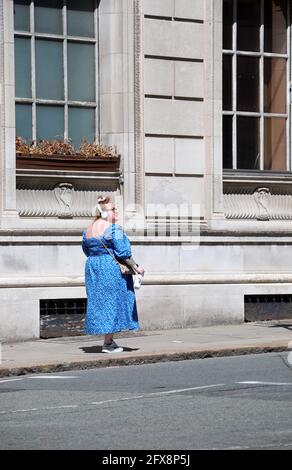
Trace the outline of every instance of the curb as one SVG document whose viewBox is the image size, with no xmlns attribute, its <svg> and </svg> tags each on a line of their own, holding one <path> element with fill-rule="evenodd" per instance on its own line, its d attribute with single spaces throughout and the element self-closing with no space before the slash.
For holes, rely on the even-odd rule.
<svg viewBox="0 0 292 470">
<path fill-rule="evenodd" d="M 285 345 L 265 346 L 235 347 L 224 349 L 211 349 L 190 351 L 186 352 L 170 353 L 161 353 L 137 356 L 132 358 L 123 358 L 121 357 L 101 360 L 87 361 L 63 363 L 47 364 L 32 366 L 26 366 L 15 368 L 0 369 L 0 378 L 7 377 L 20 376 L 30 374 L 62 372 L 76 370 L 85 370 L 97 368 L 104 368 L 120 366 L 121 367 L 137 365 L 150 364 L 162 362 L 175 362 L 196 359 L 205 359 L 215 357 L 227 357 L 278 352 L 287 352 L 287 342 Z"/>
</svg>

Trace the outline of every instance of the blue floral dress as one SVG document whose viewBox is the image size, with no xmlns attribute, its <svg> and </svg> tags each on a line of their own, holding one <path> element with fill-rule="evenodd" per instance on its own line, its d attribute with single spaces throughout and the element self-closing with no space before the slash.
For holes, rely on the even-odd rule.
<svg viewBox="0 0 292 470">
<path fill-rule="evenodd" d="M 94 335 L 116 333 L 125 330 L 135 330 L 139 329 L 138 317 L 132 276 L 126 275 L 122 275 L 119 267 L 114 260 L 103 246 L 100 240 L 96 237 L 86 239 L 86 231 L 83 231 L 82 246 L 83 251 L 87 258 L 85 268 L 85 282 L 87 297 L 87 308 L 84 329 L 85 334 Z M 116 224 L 111 224 L 100 237 L 103 242 L 113 254 L 122 259 L 126 259 L 131 257 L 131 250 L 130 241 L 120 226 Z"/>
</svg>

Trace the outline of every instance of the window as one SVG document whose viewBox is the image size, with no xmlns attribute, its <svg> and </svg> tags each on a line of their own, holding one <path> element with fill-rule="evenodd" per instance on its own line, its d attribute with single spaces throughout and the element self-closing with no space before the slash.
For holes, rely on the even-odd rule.
<svg viewBox="0 0 292 470">
<path fill-rule="evenodd" d="M 289 12 L 289 2 L 285 0 L 223 0 L 223 163 L 224 169 L 286 171 L 291 169 L 289 158 L 289 106 L 288 97 L 290 71 Z"/>
<path fill-rule="evenodd" d="M 92 141 L 98 137 L 97 72 L 98 45 L 97 38 L 97 0 L 72 0 L 68 1 L 58 0 L 14 0 L 15 57 L 16 132 L 16 134 L 28 140 L 50 139 L 71 139 L 74 145 L 78 146 L 83 138 Z"/>
</svg>

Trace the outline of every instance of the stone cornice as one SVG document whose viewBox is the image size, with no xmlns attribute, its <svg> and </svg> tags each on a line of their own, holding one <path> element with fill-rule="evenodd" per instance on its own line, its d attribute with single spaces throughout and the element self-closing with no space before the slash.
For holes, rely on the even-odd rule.
<svg viewBox="0 0 292 470">
<path fill-rule="evenodd" d="M 243 274 L 233 273 L 190 273 L 186 274 L 176 273 L 171 274 L 167 273 L 148 274 L 143 281 L 143 285 L 161 285 L 159 286 L 180 285 L 227 284 L 288 284 L 292 284 L 292 273 L 282 272 L 284 273 L 247 273 Z M 15 277 L 0 277 L 0 288 L 28 288 L 61 287 L 84 287 L 84 276 L 66 276 L 61 276 Z"/>
</svg>

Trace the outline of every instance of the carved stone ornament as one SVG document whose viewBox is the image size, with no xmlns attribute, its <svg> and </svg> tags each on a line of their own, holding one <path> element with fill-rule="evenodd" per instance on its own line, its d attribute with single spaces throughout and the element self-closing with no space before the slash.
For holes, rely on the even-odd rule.
<svg viewBox="0 0 292 470">
<path fill-rule="evenodd" d="M 73 185 L 68 183 L 59 183 L 54 189 L 54 191 L 55 195 L 60 207 L 60 212 L 58 215 L 59 218 L 71 218 L 73 217 L 73 213 L 71 208 L 72 204 L 72 200 L 74 191 Z"/>
<path fill-rule="evenodd" d="M 258 188 L 254 193 L 254 197 L 258 207 L 259 212 L 257 216 L 257 220 L 266 221 L 270 220 L 269 208 L 271 196 L 271 193 L 269 188 Z"/>
<path fill-rule="evenodd" d="M 233 190 L 233 191 L 224 195 L 224 211 L 227 219 L 240 220 L 256 220 L 260 221 L 283 220 L 292 220 L 292 195 L 287 191 L 283 191 L 283 193 L 273 193 L 270 188 L 260 187 L 251 192 L 247 190 L 238 189 L 238 193 Z"/>
</svg>

